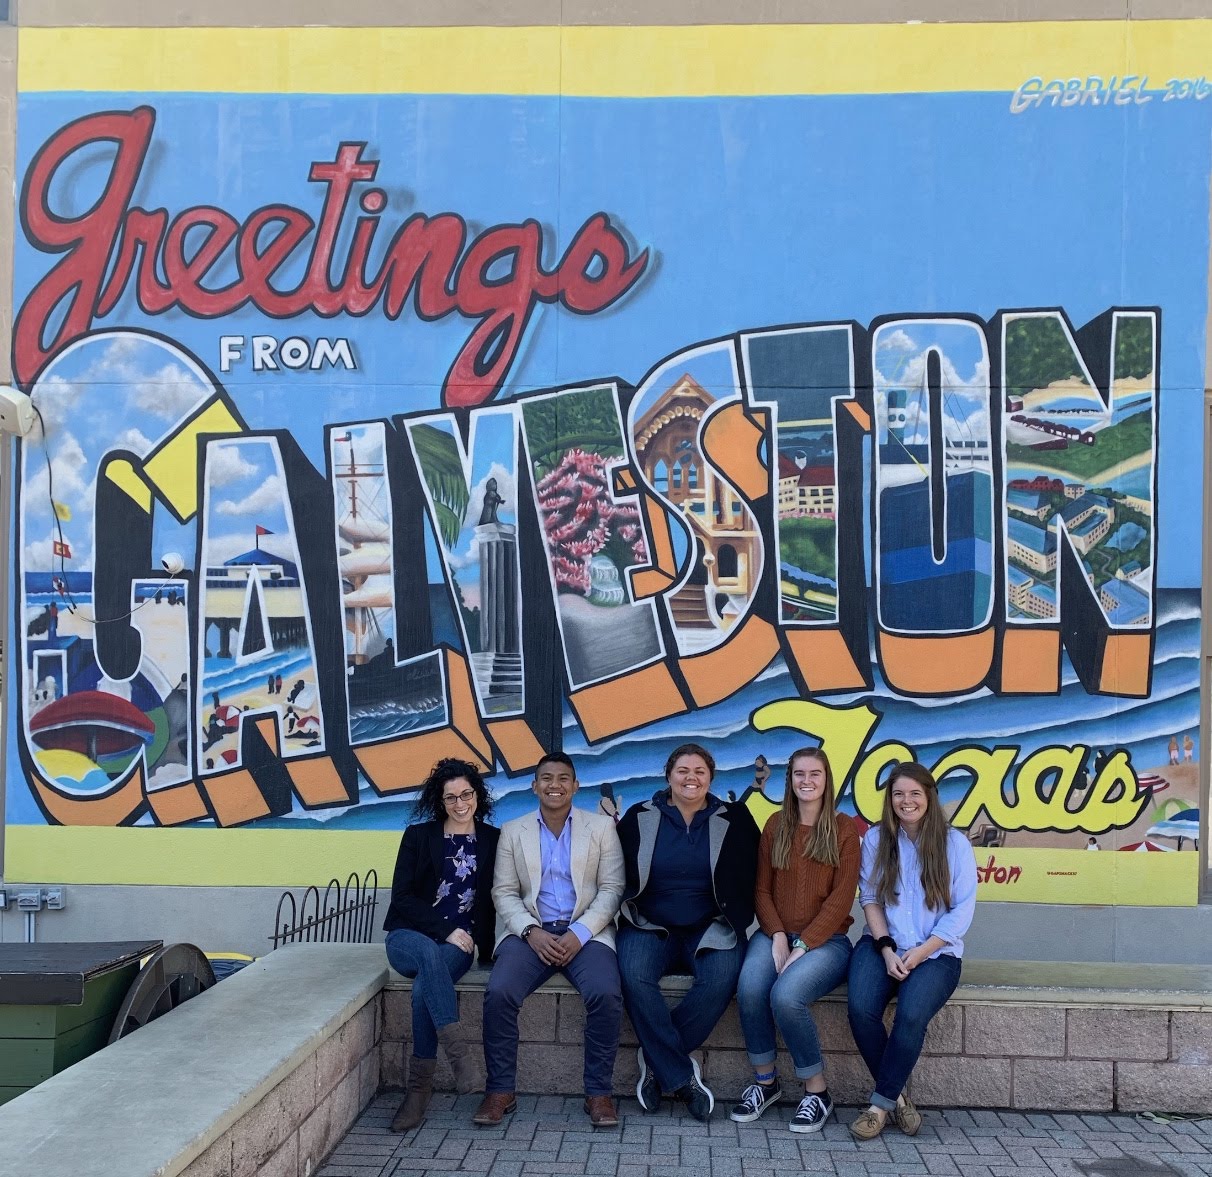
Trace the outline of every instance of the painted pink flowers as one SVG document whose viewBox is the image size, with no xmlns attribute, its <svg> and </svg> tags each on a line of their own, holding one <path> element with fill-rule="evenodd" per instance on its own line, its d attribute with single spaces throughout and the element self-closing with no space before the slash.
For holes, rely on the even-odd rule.
<svg viewBox="0 0 1212 1177">
<path fill-rule="evenodd" d="M 601 455 L 575 448 L 567 452 L 556 468 L 538 482 L 536 489 L 544 528 L 552 555 L 552 563 L 559 589 L 587 596 L 590 592 L 590 560 L 602 552 L 620 569 L 647 559 L 637 508 L 614 503 L 608 488 L 605 460 Z"/>
</svg>

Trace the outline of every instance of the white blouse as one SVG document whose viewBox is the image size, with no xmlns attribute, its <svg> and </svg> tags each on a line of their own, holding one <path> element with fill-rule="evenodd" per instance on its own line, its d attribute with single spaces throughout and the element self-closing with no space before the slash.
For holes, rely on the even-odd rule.
<svg viewBox="0 0 1212 1177">
<path fill-rule="evenodd" d="M 967 839 L 957 830 L 949 828 L 947 839 L 947 852 L 951 883 L 951 910 L 935 911 L 927 907 L 921 879 L 921 867 L 915 843 L 901 830 L 898 835 L 900 870 L 897 899 L 883 906 L 889 932 L 901 952 L 922 944 L 932 935 L 946 941 L 945 945 L 930 957 L 949 954 L 962 959 L 964 949 L 963 938 L 973 919 L 977 892 L 977 878 L 974 853 Z M 859 896 L 861 905 L 878 903 L 874 873 L 880 833 L 879 826 L 868 829 L 862 840 Z"/>
</svg>

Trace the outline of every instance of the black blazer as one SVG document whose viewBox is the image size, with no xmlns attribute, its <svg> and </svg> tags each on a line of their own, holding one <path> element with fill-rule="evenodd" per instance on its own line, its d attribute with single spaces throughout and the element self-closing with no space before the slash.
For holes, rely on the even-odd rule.
<svg viewBox="0 0 1212 1177">
<path fill-rule="evenodd" d="M 709 821 L 718 827 L 710 833 L 712 845 L 711 867 L 715 894 L 722 917 L 732 928 L 739 942 L 744 944 L 754 917 L 754 894 L 760 833 L 747 807 L 737 802 L 721 802 Z M 620 919 L 634 923 L 634 901 L 646 889 L 658 830 L 662 817 L 655 803 L 648 801 L 631 805 L 616 828 L 623 850 L 626 876 Z"/>
<path fill-rule="evenodd" d="M 444 942 L 455 927 L 454 923 L 439 916 L 433 905 L 442 876 L 443 840 L 442 821 L 430 821 L 409 825 L 402 836 L 393 877 L 391 899 L 384 924 L 385 931 L 407 928 L 426 934 L 439 943 Z M 499 828 L 475 821 L 477 851 L 476 891 L 472 914 L 472 934 L 479 951 L 480 963 L 491 961 L 494 944 L 495 912 L 491 896 Z"/>
</svg>

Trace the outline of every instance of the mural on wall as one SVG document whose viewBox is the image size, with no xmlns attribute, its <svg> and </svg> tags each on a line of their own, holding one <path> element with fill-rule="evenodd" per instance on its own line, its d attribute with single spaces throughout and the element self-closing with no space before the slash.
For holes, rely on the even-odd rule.
<svg viewBox="0 0 1212 1177">
<path fill-rule="evenodd" d="M 703 98 L 446 94 L 66 93 L 47 83 L 20 95 L 14 378 L 33 393 L 43 427 L 21 445 L 16 509 L 17 673 L 11 691 L 9 826 L 396 830 L 408 819 L 412 791 L 438 756 L 459 755 L 491 772 L 505 818 L 527 807 L 529 774 L 545 747 L 575 755 L 589 805 L 608 789 L 620 807 L 652 794 L 672 745 L 703 738 L 720 761 L 717 792 L 743 798 L 760 820 L 780 800 L 786 753 L 808 740 L 825 743 L 849 813 L 877 822 L 890 765 L 914 757 L 934 767 L 952 821 L 975 845 L 984 895 L 1079 902 L 1194 903 L 1199 822 L 1199 562 L 1210 107 L 1141 105 L 1094 122 L 1052 107 L 1012 112 L 1006 94 L 899 92 L 866 97 Z M 1113 149 L 1138 159 L 1094 210 L 1067 206 L 1055 193 Z M 1024 173 L 992 186 L 929 181 L 1026 151 L 1056 160 L 1055 184 Z M 729 183 L 686 191 L 704 160 Z M 930 138 L 934 151 L 907 153 L 896 128 Z M 456 119 L 465 148 L 424 130 Z M 816 143 L 812 159 L 783 150 L 793 135 Z M 1085 850 L 1144 852 L 1108 866 Z"/>
</svg>

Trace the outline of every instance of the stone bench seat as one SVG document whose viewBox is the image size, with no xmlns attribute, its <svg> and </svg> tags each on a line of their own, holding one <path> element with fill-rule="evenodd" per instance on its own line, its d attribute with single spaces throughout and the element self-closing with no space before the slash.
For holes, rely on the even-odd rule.
<svg viewBox="0 0 1212 1177">
<path fill-rule="evenodd" d="M 311 1177 L 379 1089 L 400 1085 L 410 1031 L 409 982 L 388 970 L 382 945 L 305 945 L 281 948 L 180 1007 L 0 1107 L 0 1177 L 74 1177 L 95 1172 L 133 1177 Z M 1212 968 L 969 962 L 954 998 L 933 1022 L 911 1091 L 923 1105 L 1067 1110 L 1212 1110 Z M 520 1019 L 519 1087 L 524 1093 L 580 1092 L 583 1006 L 567 981 L 555 977 L 526 1003 Z M 851 1041 L 840 989 L 815 1007 L 832 1090 L 840 1103 L 858 1103 L 870 1087 Z M 705 1077 L 726 1103 L 750 1077 L 734 1004 L 704 1047 Z M 474 969 L 458 985 L 465 1035 L 479 1039 L 486 970 Z M 614 1079 L 620 1095 L 635 1090 L 635 1038 L 626 1023 Z M 663 986 L 671 997 L 690 984 L 686 977 L 668 977 Z"/>
<path fill-rule="evenodd" d="M 930 1027 L 922 1057 L 911 1081 L 911 1096 L 924 1106 L 1014 1107 L 1027 1109 L 1212 1111 L 1212 968 L 1201 966 L 965 960 L 960 986 Z M 525 1003 L 519 1021 L 518 1090 L 532 1095 L 580 1092 L 584 1012 L 572 985 L 558 973 Z M 843 1103 L 859 1103 L 869 1095 L 871 1082 L 854 1045 L 846 1017 L 844 984 L 813 1008 L 833 1094 Z M 720 1098 L 731 1101 L 752 1078 L 734 1001 L 704 1047 L 704 1078 Z M 411 1031 L 410 982 L 392 972 L 385 990 L 382 1074 L 385 1085 L 402 1085 Z M 482 995 L 490 970 L 475 966 L 458 984 L 461 1020 L 470 1039 L 479 1039 L 482 1025 Z M 635 1034 L 625 1016 L 615 1075 L 616 1094 L 633 1095 L 638 1075 Z M 689 976 L 664 977 L 661 988 L 672 999 L 690 987 Z M 440 1087 L 453 1087 L 442 1058 L 436 1079 Z M 781 1051 L 779 1065 L 785 1079 L 794 1074 L 788 1055 Z"/>
</svg>

